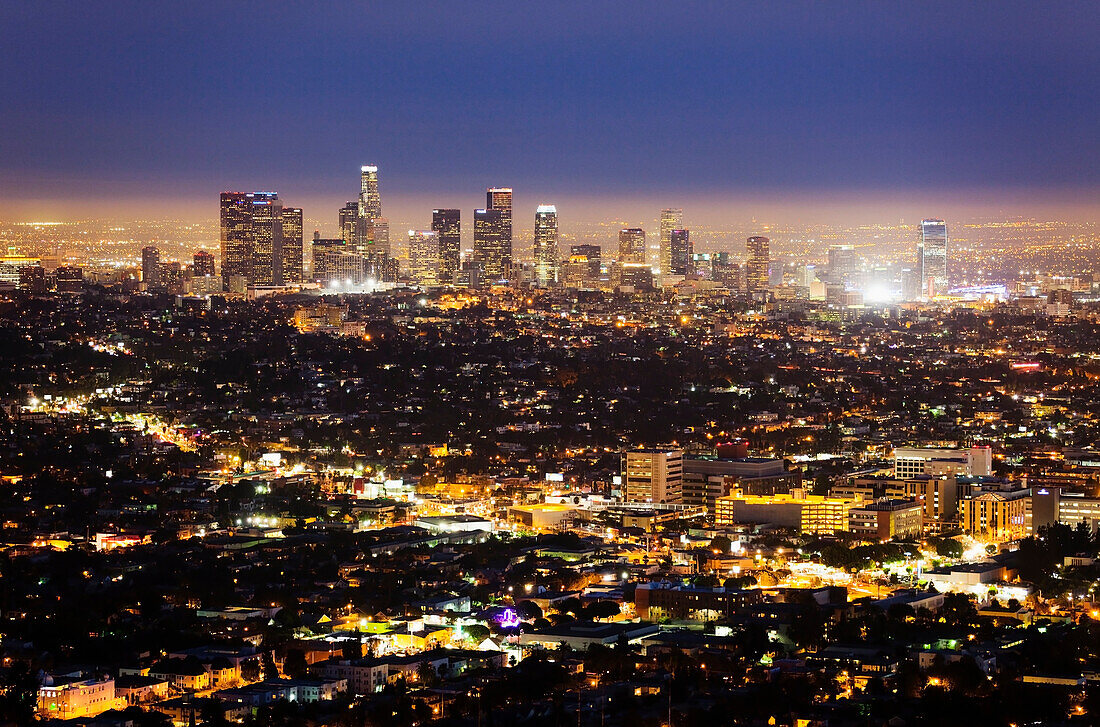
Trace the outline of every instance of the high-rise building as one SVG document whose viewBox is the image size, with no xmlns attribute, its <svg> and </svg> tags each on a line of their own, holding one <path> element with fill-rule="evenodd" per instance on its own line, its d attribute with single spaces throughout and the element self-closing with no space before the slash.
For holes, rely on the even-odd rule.
<svg viewBox="0 0 1100 727">
<path fill-rule="evenodd" d="M 434 231 L 410 230 L 408 232 L 410 277 L 416 282 L 422 284 L 435 284 L 438 280 L 440 242 L 438 234 Z"/>
<path fill-rule="evenodd" d="M 146 246 L 141 250 L 142 260 L 142 282 L 146 290 L 154 290 L 162 287 L 162 271 L 159 250 L 154 246 Z"/>
<path fill-rule="evenodd" d="M 624 228 L 619 231 L 619 253 L 618 260 L 621 264 L 630 263 L 646 263 L 645 231 L 639 228 Z"/>
<path fill-rule="evenodd" d="M 748 237 L 747 243 L 748 259 L 746 273 L 746 283 L 747 293 L 754 299 L 766 298 L 769 285 L 769 270 L 770 260 L 769 245 L 770 241 L 767 237 L 759 236 Z"/>
<path fill-rule="evenodd" d="M 252 228 L 251 201 L 248 194 L 240 192 L 222 192 L 220 199 L 220 238 L 221 266 L 224 290 L 230 290 L 231 280 L 236 277 L 241 281 L 241 285 L 247 285 L 252 277 Z"/>
<path fill-rule="evenodd" d="M 567 286 L 576 287 L 585 287 L 593 285 L 599 282 L 602 262 L 602 251 L 599 245 L 583 244 L 571 245 L 569 260 L 565 263 L 564 281 Z"/>
<path fill-rule="evenodd" d="M 627 502 L 639 502 L 675 504 L 682 501 L 683 451 L 678 449 L 638 449 L 625 452 L 623 459 L 622 475 L 625 498 Z"/>
<path fill-rule="evenodd" d="M 670 232 L 668 249 L 670 254 L 668 268 L 662 262 L 662 272 L 666 274 L 679 275 L 688 275 L 692 270 L 693 250 L 689 230 L 675 229 Z"/>
<path fill-rule="evenodd" d="M 922 296 L 927 298 L 946 293 L 949 287 L 948 266 L 948 232 L 946 223 L 940 219 L 924 219 L 921 224 L 921 239 L 919 245 L 919 263 L 921 278 Z"/>
<path fill-rule="evenodd" d="M 510 261 L 513 244 L 513 215 L 512 200 L 513 192 L 512 188 L 487 188 L 487 195 L 486 209 L 501 211 L 501 219 L 502 233 L 508 248 L 508 257 Z"/>
<path fill-rule="evenodd" d="M 856 253 L 852 245 L 834 245 L 829 247 L 828 251 L 827 274 L 830 282 L 839 283 L 848 283 L 856 271 L 857 267 Z"/>
<path fill-rule="evenodd" d="M 335 277 L 335 259 L 331 256 L 343 254 L 353 248 L 342 239 L 328 239 L 315 237 L 312 242 L 311 252 L 312 262 L 311 280 L 327 286 Z"/>
<path fill-rule="evenodd" d="M 303 282 L 303 224 L 301 208 L 284 207 L 282 211 L 283 263 L 283 283 L 288 284 L 294 284 Z"/>
<path fill-rule="evenodd" d="M 358 204 L 359 217 L 368 220 L 382 217 L 382 208 L 379 188 L 378 167 L 374 165 L 363 165 L 361 169 L 361 187 Z"/>
<path fill-rule="evenodd" d="M 661 273 L 667 275 L 672 269 L 672 231 L 683 229 L 683 209 L 662 209 L 660 217 L 660 241 L 659 265 Z"/>
<path fill-rule="evenodd" d="M 359 206 L 357 202 L 349 201 L 339 211 L 339 222 L 341 237 L 346 245 L 352 245 L 357 243 L 357 234 L 360 227 L 359 222 L 360 218 L 359 213 Z"/>
<path fill-rule="evenodd" d="M 511 263 L 511 245 L 506 235 L 502 210 L 498 209 L 479 209 L 474 211 L 474 260 L 481 264 L 484 275 L 490 282 L 502 279 Z"/>
<path fill-rule="evenodd" d="M 452 283 L 454 273 L 460 268 L 461 252 L 461 240 L 460 209 L 434 209 L 432 220 L 432 231 L 437 234 L 439 247 L 439 263 L 438 278 L 441 283 Z"/>
<path fill-rule="evenodd" d="M 539 205 L 536 210 L 535 218 L 534 237 L 535 274 L 538 285 L 546 286 L 557 281 L 558 276 L 557 271 L 559 256 L 558 225 L 556 207 L 552 205 Z"/>
<path fill-rule="evenodd" d="M 47 291 L 46 269 L 39 264 L 19 266 L 18 271 L 19 278 L 18 287 L 19 290 L 32 295 L 44 295 Z"/>
<path fill-rule="evenodd" d="M 365 221 L 366 227 L 366 241 L 360 240 L 357 244 L 366 248 L 368 253 L 379 258 L 391 256 L 391 250 L 388 219 L 383 217 L 375 217 Z"/>
<path fill-rule="evenodd" d="M 283 284 L 283 206 L 276 192 L 256 192 L 249 194 L 251 211 L 252 245 L 252 276 L 250 284 L 266 286 L 277 286 Z"/>
<path fill-rule="evenodd" d="M 192 272 L 194 276 L 215 276 L 215 256 L 208 252 L 200 250 L 193 255 L 193 261 Z"/>
<path fill-rule="evenodd" d="M 84 283 L 83 271 L 81 267 L 66 265 L 57 267 L 55 274 L 56 291 L 59 293 L 79 293 L 83 291 Z"/>
</svg>

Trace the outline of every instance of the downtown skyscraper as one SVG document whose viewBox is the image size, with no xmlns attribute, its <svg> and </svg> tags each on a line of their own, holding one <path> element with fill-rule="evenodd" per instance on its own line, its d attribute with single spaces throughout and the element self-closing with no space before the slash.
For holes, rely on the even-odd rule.
<svg viewBox="0 0 1100 727">
<path fill-rule="evenodd" d="M 545 287 L 558 281 L 559 242 L 557 214 L 555 205 L 539 205 L 536 210 L 534 232 L 534 243 L 535 275 L 538 285 Z"/>
<path fill-rule="evenodd" d="M 415 282 L 424 285 L 439 283 L 439 235 L 434 231 L 408 230 L 409 274 Z"/>
<path fill-rule="evenodd" d="M 223 192 L 220 198 L 220 235 L 222 266 L 223 290 L 240 293 L 250 286 L 278 286 L 284 284 L 284 224 L 283 205 L 276 192 Z"/>
<path fill-rule="evenodd" d="M 514 240 L 513 235 L 513 209 L 512 202 L 513 192 L 512 188 L 497 187 L 487 189 L 486 209 L 501 211 L 501 222 L 503 233 L 508 249 L 508 256 L 510 260 Z"/>
<path fill-rule="evenodd" d="M 687 275 L 692 269 L 693 248 L 690 238 L 690 231 L 685 229 L 675 229 L 670 232 L 669 248 L 669 263 L 666 269 L 662 263 L 662 273 L 666 275 Z"/>
<path fill-rule="evenodd" d="M 461 251 L 461 240 L 460 236 L 461 226 L 461 214 L 459 209 L 434 209 L 432 215 L 432 222 L 431 229 L 438 235 L 439 255 L 439 270 L 438 274 L 439 282 L 444 283 L 452 282 L 454 273 L 460 269 Z"/>
<path fill-rule="evenodd" d="M 948 232 L 946 222 L 941 219 L 926 219 L 921 221 L 921 236 L 919 244 L 919 258 L 918 263 L 920 274 L 921 296 L 930 299 L 947 292 L 949 287 L 948 266 Z"/>
<path fill-rule="evenodd" d="M 746 271 L 746 283 L 747 293 L 755 300 L 766 299 L 769 286 L 769 273 L 770 265 L 769 238 L 761 236 L 748 237 L 747 244 L 748 259 Z"/>
<path fill-rule="evenodd" d="M 282 211 L 283 258 L 282 275 L 284 284 L 296 284 L 304 281 L 303 260 L 303 221 L 301 208 L 284 207 Z"/>
<path fill-rule="evenodd" d="M 370 220 L 383 217 L 379 187 L 378 167 L 374 165 L 363 165 L 361 169 L 361 186 L 358 204 L 359 216 L 364 219 Z"/>
<path fill-rule="evenodd" d="M 645 232 L 640 228 L 624 228 L 619 231 L 618 241 L 619 247 L 618 263 L 622 264 L 629 263 L 641 264 L 646 262 Z"/>
<path fill-rule="evenodd" d="M 683 229 L 683 209 L 666 208 L 661 211 L 660 219 L 659 256 L 658 265 L 662 274 L 670 274 L 672 270 L 672 231 Z"/>
<path fill-rule="evenodd" d="M 474 261 L 480 264 L 484 275 L 491 281 L 499 280 L 504 277 L 512 262 L 510 238 L 506 234 L 504 216 L 501 209 L 479 209 L 474 211 Z"/>
</svg>

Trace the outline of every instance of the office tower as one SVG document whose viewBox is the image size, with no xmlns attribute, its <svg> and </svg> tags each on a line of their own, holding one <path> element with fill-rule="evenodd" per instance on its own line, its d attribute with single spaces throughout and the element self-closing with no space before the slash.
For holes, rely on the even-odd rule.
<svg viewBox="0 0 1100 727">
<path fill-rule="evenodd" d="M 460 225 L 460 209 L 434 209 L 432 220 L 432 231 L 437 234 L 439 245 L 439 263 L 438 278 L 441 283 L 448 283 L 452 282 L 454 274 L 460 267 L 461 250 Z"/>
<path fill-rule="evenodd" d="M 77 266 L 59 266 L 55 272 L 56 291 L 59 293 L 78 293 L 82 292 L 84 284 L 84 279 L 82 267 Z"/>
<path fill-rule="evenodd" d="M 852 245 L 833 245 L 828 248 L 827 274 L 830 282 L 843 283 L 848 283 L 857 270 L 856 254 Z"/>
<path fill-rule="evenodd" d="M 662 262 L 662 270 L 665 274 L 682 275 L 687 275 L 692 272 L 693 250 L 689 230 L 675 229 L 670 232 L 668 249 L 670 254 L 667 268 Z"/>
<path fill-rule="evenodd" d="M 162 274 L 159 250 L 154 246 L 146 246 L 141 250 L 142 260 L 142 281 L 146 290 L 153 290 L 162 287 Z"/>
<path fill-rule="evenodd" d="M 600 246 L 588 244 L 580 244 L 570 246 L 570 256 L 564 267 L 564 284 L 573 287 L 585 287 L 598 283 L 601 270 L 601 256 L 602 252 Z"/>
<path fill-rule="evenodd" d="M 926 219 L 921 221 L 921 238 L 919 246 L 919 264 L 921 275 L 922 297 L 933 298 L 938 295 L 946 293 L 949 287 L 948 268 L 948 233 L 946 223 L 940 219 Z"/>
<path fill-rule="evenodd" d="M 357 202 L 348 201 L 339 211 L 339 224 L 341 237 L 346 245 L 351 245 L 356 244 L 359 218 L 359 206 Z"/>
<path fill-rule="evenodd" d="M 501 211 L 501 224 L 504 237 L 508 250 L 508 257 L 510 261 L 513 244 L 513 231 L 512 188 L 488 188 L 486 209 L 497 210 Z"/>
<path fill-rule="evenodd" d="M 434 284 L 438 282 L 437 274 L 439 269 L 440 242 L 438 234 L 434 231 L 426 231 L 408 230 L 410 276 L 416 282 L 422 284 Z"/>
<path fill-rule="evenodd" d="M 283 284 L 295 284 L 303 282 L 303 224 L 301 208 L 284 207 L 282 211 L 283 259 Z"/>
<path fill-rule="evenodd" d="M 627 502 L 660 503 L 672 504 L 681 503 L 683 458 L 683 451 L 678 449 L 638 449 L 625 452 L 623 459 L 622 475 L 625 498 Z"/>
<path fill-rule="evenodd" d="M 377 217 L 360 221 L 366 224 L 366 241 L 360 240 L 357 244 L 369 248 L 366 252 L 374 256 L 383 257 L 391 255 L 391 250 L 388 218 Z"/>
<path fill-rule="evenodd" d="M 194 276 L 211 276 L 215 275 L 215 256 L 209 252 L 203 251 L 198 251 L 193 256 L 193 261 L 192 272 Z"/>
<path fill-rule="evenodd" d="M 907 267 L 901 270 L 900 275 L 900 284 L 902 301 L 915 301 L 919 299 L 921 294 L 921 283 L 919 270 Z"/>
<path fill-rule="evenodd" d="M 19 280 L 18 289 L 22 292 L 33 295 L 43 295 L 47 292 L 46 271 L 44 267 L 39 264 L 19 266 L 18 271 Z"/>
<path fill-rule="evenodd" d="M 247 286 L 252 277 L 252 247 L 251 202 L 248 194 L 239 192 L 222 192 L 220 199 L 220 240 L 221 266 L 224 289 L 229 291 L 232 278 L 239 278 L 239 287 Z"/>
<path fill-rule="evenodd" d="M 557 281 L 557 270 L 559 255 L 558 229 L 556 207 L 552 205 L 540 205 L 536 208 L 534 234 L 534 250 L 536 281 L 538 285 L 545 287 Z"/>
<path fill-rule="evenodd" d="M 250 194 L 252 251 L 252 273 L 251 284 L 263 286 L 277 286 L 283 284 L 283 228 L 282 204 L 276 192 L 255 192 Z"/>
<path fill-rule="evenodd" d="M 481 264 L 484 275 L 490 282 L 502 279 L 511 263 L 511 246 L 505 234 L 503 215 L 501 209 L 480 209 L 474 211 L 474 260 Z"/>
<path fill-rule="evenodd" d="M 366 165 L 361 167 L 361 189 L 358 204 L 358 217 L 368 220 L 382 217 L 382 208 L 379 190 L 378 167 L 373 165 Z"/>
<path fill-rule="evenodd" d="M 327 285 L 334 277 L 332 260 L 329 255 L 336 254 L 342 254 L 352 248 L 342 239 L 328 239 L 315 237 L 312 242 L 311 250 L 312 264 L 311 279 L 315 282 Z"/>
<path fill-rule="evenodd" d="M 619 252 L 618 261 L 623 264 L 628 263 L 646 263 L 645 232 L 639 228 L 624 228 L 619 231 Z"/>
<path fill-rule="evenodd" d="M 672 250 L 671 246 L 673 230 L 683 229 L 683 209 L 663 209 L 660 216 L 659 265 L 661 273 L 667 275 L 672 269 Z"/>
<path fill-rule="evenodd" d="M 746 283 L 747 293 L 754 299 L 766 298 L 769 285 L 769 239 L 762 236 L 752 236 L 747 239 L 748 260 L 746 274 Z"/>
</svg>

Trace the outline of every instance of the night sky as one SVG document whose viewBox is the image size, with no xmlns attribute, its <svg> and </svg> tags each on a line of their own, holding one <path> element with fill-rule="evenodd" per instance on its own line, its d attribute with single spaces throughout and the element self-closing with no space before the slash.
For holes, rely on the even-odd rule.
<svg viewBox="0 0 1100 727">
<path fill-rule="evenodd" d="M 276 188 L 291 202 L 331 205 L 355 195 L 358 164 L 374 161 L 382 167 L 383 193 L 388 203 L 474 205 L 487 184 L 513 185 L 529 201 L 654 199 L 690 206 L 691 199 L 864 202 L 868 199 L 974 200 L 986 204 L 1048 202 L 1095 212 L 1100 179 L 1100 3 L 917 3 L 461 2 L 430 3 L 44 2 L 0 1 L 0 219 L 23 213 L 59 211 L 68 199 L 120 209 L 137 202 L 213 215 L 212 199 L 224 188 Z"/>
</svg>

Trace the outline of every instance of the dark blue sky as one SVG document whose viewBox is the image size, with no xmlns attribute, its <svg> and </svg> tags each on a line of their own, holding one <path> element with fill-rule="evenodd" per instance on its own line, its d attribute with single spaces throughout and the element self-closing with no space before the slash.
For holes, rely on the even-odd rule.
<svg viewBox="0 0 1100 727">
<path fill-rule="evenodd" d="M 571 198 L 746 197 L 783 199 L 978 195 L 1053 200 L 1094 210 L 1100 177 L 1100 3 L 690 2 L 286 2 L 0 2 L 0 211 L 49 209 L 74 195 L 115 205 L 150 199 L 164 205 L 200 205 L 224 188 L 277 188 L 289 200 L 338 201 L 354 193 L 357 166 L 366 160 L 380 163 L 387 200 L 442 199 L 463 192 L 475 205 L 478 190 L 495 183 Z"/>
</svg>

